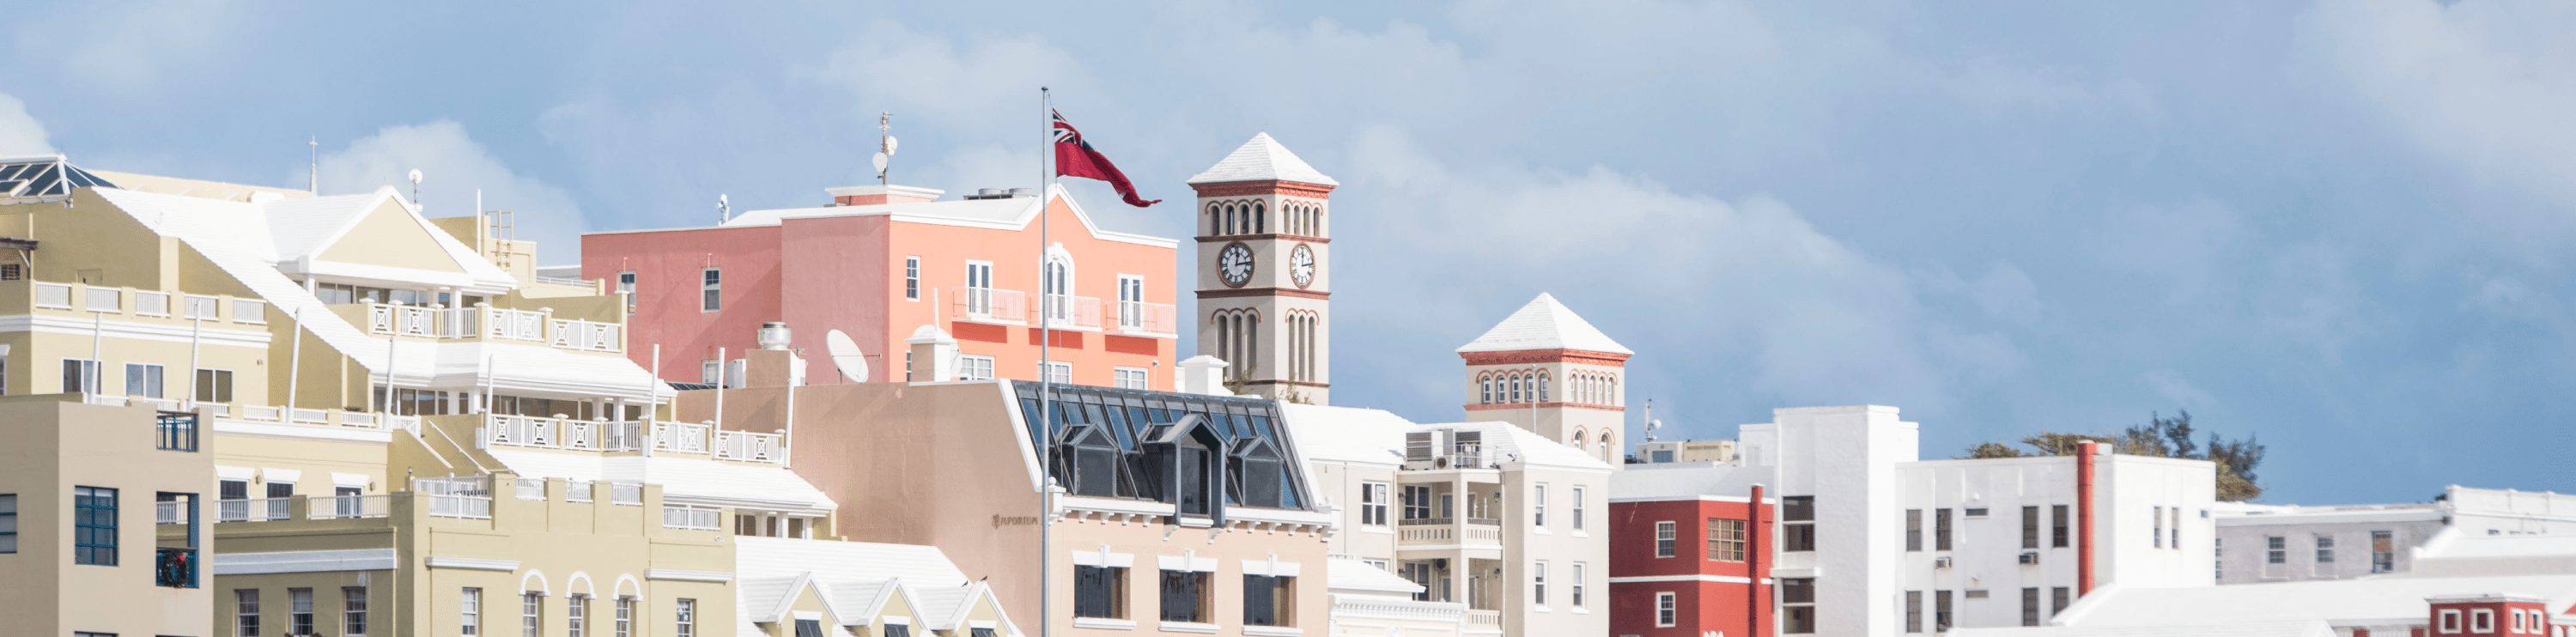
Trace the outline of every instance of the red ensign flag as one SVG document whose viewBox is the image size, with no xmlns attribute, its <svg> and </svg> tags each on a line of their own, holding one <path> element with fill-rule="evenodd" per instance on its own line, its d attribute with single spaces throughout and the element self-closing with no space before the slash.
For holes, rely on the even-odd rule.
<svg viewBox="0 0 2576 637">
<path fill-rule="evenodd" d="M 1128 204 L 1139 207 L 1147 207 L 1162 200 L 1141 200 L 1130 182 L 1117 167 L 1084 140 L 1081 134 L 1058 113 L 1050 111 L 1055 131 L 1055 150 L 1056 172 L 1058 176 L 1082 177 L 1109 182 Z"/>
</svg>

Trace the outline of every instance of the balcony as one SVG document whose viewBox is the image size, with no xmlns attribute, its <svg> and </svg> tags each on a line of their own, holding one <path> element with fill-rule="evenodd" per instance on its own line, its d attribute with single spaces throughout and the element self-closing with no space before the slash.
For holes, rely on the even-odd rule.
<svg viewBox="0 0 2576 637">
<path fill-rule="evenodd" d="M 643 447 L 641 432 L 644 423 L 636 422 L 587 421 L 497 414 L 487 414 L 479 437 L 481 444 L 586 451 L 640 451 Z"/>
<path fill-rule="evenodd" d="M 216 523 L 269 521 L 291 519 L 292 498 L 264 498 L 262 499 L 226 499 L 218 500 Z"/>
<path fill-rule="evenodd" d="M 1176 338 L 1179 323 L 1175 306 L 1167 304 L 1148 303 L 1137 301 L 1117 301 L 1113 303 L 1115 310 L 1115 332 L 1122 335 L 1158 338 Z"/>
<path fill-rule="evenodd" d="M 1502 613 L 1498 610 L 1466 610 L 1465 615 L 1465 622 L 1468 629 L 1472 631 L 1480 629 L 1498 631 L 1502 628 Z"/>
<path fill-rule="evenodd" d="M 783 436 L 778 434 L 737 431 L 718 431 L 713 455 L 715 459 L 774 463 L 783 461 Z"/>
<path fill-rule="evenodd" d="M 391 514 L 392 495 L 367 495 L 335 496 L 309 499 L 307 518 L 316 520 L 337 519 L 380 518 Z"/>
<path fill-rule="evenodd" d="M 481 338 L 509 341 L 543 342 L 557 348 L 580 351 L 623 352 L 623 324 L 553 318 L 551 312 L 494 308 L 482 303 L 474 307 L 450 308 L 374 303 L 363 303 L 364 323 L 371 334 L 435 339 L 464 339 Z"/>
<path fill-rule="evenodd" d="M 951 318 L 956 321 L 1000 325 L 1026 325 L 1030 316 L 1026 301 L 1026 294 L 1019 291 L 977 287 L 951 288 L 953 297 Z"/>
<path fill-rule="evenodd" d="M 492 510 L 491 483 L 489 476 L 443 478 L 417 478 L 413 480 L 413 490 L 429 498 L 429 516 L 438 517 L 477 519 L 490 519 Z"/>
<path fill-rule="evenodd" d="M 1043 321 L 1044 326 L 1054 329 L 1085 331 L 1101 331 L 1102 305 L 1097 298 L 1072 296 L 1057 294 L 1045 294 L 1036 321 Z"/>
<path fill-rule="evenodd" d="M 1501 523 L 1499 519 L 1464 518 L 1462 524 L 1451 518 L 1420 518 L 1399 520 L 1398 547 L 1440 547 L 1499 548 L 1501 541 Z"/>
</svg>

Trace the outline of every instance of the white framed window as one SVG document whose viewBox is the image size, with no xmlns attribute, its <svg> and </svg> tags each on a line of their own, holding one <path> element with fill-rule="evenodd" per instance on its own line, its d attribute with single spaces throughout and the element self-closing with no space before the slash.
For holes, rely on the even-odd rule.
<svg viewBox="0 0 2576 637">
<path fill-rule="evenodd" d="M 721 311 L 721 268 L 710 267 L 702 269 L 702 312 L 708 312 Z"/>
<path fill-rule="evenodd" d="M 460 597 L 460 634 L 465 635 L 479 635 L 481 612 L 481 597 L 482 589 L 470 587 L 462 589 Z"/>
<path fill-rule="evenodd" d="M 1672 521 L 1660 521 L 1655 523 L 1655 558 L 1669 558 L 1675 556 L 1677 532 L 1677 523 Z"/>
<path fill-rule="evenodd" d="M 1578 530 L 1584 529 L 1585 523 L 1585 488 L 1581 486 L 1572 486 L 1571 491 L 1571 528 Z"/>
<path fill-rule="evenodd" d="M 542 615 L 543 601 L 544 594 L 537 592 L 524 592 L 522 598 L 523 637 L 543 637 Z"/>
<path fill-rule="evenodd" d="M 342 634 L 353 637 L 366 635 L 368 622 L 367 623 L 368 601 L 366 595 L 367 591 L 366 587 L 343 587 L 343 619 Z"/>
<path fill-rule="evenodd" d="M 196 369 L 194 396 L 198 402 L 221 403 L 231 403 L 233 399 L 233 378 L 235 373 L 231 370 L 209 369 Z"/>
<path fill-rule="evenodd" d="M 638 304 L 636 297 L 637 285 L 637 273 L 633 271 L 619 271 L 617 275 L 617 292 L 626 296 L 626 311 L 631 314 L 636 311 Z"/>
<path fill-rule="evenodd" d="M 193 319 L 218 320 L 219 298 L 212 296 L 189 295 L 185 297 L 183 310 L 184 314 L 183 318 Z"/>
<path fill-rule="evenodd" d="M 993 378 L 994 358 L 990 356 L 963 355 L 959 357 L 959 380 L 985 380 Z"/>
<path fill-rule="evenodd" d="M 1656 607 L 1655 626 L 1660 627 L 1672 627 L 1676 625 L 1677 619 L 1677 595 L 1672 592 L 1657 592 L 1656 597 Z"/>
<path fill-rule="evenodd" d="M 2335 563 L 2335 537 L 2330 534 L 2321 533 L 2315 535 L 2315 562 L 2320 564 Z"/>
<path fill-rule="evenodd" d="M 135 312 L 140 315 L 162 317 L 169 316 L 169 293 L 159 292 L 136 291 Z"/>
<path fill-rule="evenodd" d="M 266 301 L 247 299 L 234 299 L 232 308 L 234 321 L 238 323 L 255 324 L 265 324 L 265 310 L 267 306 Z"/>
<path fill-rule="evenodd" d="M 154 364 L 128 363 L 125 367 L 125 393 L 130 396 L 140 396 L 159 399 L 164 397 L 164 366 Z"/>
<path fill-rule="evenodd" d="M 1134 389 L 1141 390 L 1148 389 L 1148 372 L 1145 368 L 1123 367 L 1115 367 L 1114 372 L 1115 387 L 1123 389 Z"/>
<path fill-rule="evenodd" d="M 85 286 L 84 292 L 85 310 L 95 312 L 121 312 L 122 298 L 120 289 L 89 286 Z"/>
<path fill-rule="evenodd" d="M 1071 385 L 1072 363 L 1064 361 L 1044 361 L 1045 381 L 1060 385 Z"/>
<path fill-rule="evenodd" d="M 2461 632 L 2460 611 L 2453 609 L 2440 610 L 2438 631 L 2445 634 L 2455 634 Z"/>
<path fill-rule="evenodd" d="M 65 358 L 63 362 L 63 370 L 61 391 L 65 393 L 102 393 L 101 365 L 100 361 Z"/>
<path fill-rule="evenodd" d="M 1143 295 L 1144 279 L 1140 276 L 1121 274 L 1117 276 L 1118 282 L 1118 324 L 1123 328 L 1141 328 L 1145 319 L 1142 305 L 1145 299 Z"/>
<path fill-rule="evenodd" d="M 965 262 L 966 281 L 965 298 L 959 300 L 966 306 L 966 312 L 971 315 L 988 316 L 996 311 L 992 290 L 993 282 L 993 263 L 986 261 L 970 261 Z"/>
<path fill-rule="evenodd" d="M 905 353 L 904 369 L 905 371 L 905 382 L 915 382 L 913 363 L 913 354 L 909 349 Z"/>
<path fill-rule="evenodd" d="M 721 362 L 716 359 L 702 359 L 701 383 L 713 385 L 719 382 L 721 370 Z"/>
<path fill-rule="evenodd" d="M 1546 527 L 1546 514 L 1547 484 L 1542 484 L 1534 485 L 1532 502 L 1533 510 L 1533 525 L 1542 528 Z"/>
<path fill-rule="evenodd" d="M 1533 563 L 1532 579 L 1533 589 L 1532 604 L 1543 608 L 1547 603 L 1547 579 L 1548 563 L 1544 561 L 1538 561 Z"/>
<path fill-rule="evenodd" d="M 1389 483 L 1365 482 L 1361 486 L 1360 501 L 1361 525 L 1382 526 L 1388 525 Z"/>
<path fill-rule="evenodd" d="M 675 637 L 694 637 L 694 630 L 696 626 L 695 603 L 694 599 L 683 598 L 675 600 Z"/>
<path fill-rule="evenodd" d="M 2495 625 L 2493 611 L 2489 609 L 2471 609 L 2471 632 L 2482 633 L 2493 632 Z"/>
<path fill-rule="evenodd" d="M 260 602 L 258 589 L 235 589 L 236 605 L 236 637 L 256 637 L 260 631 Z M 469 629 L 466 634 L 472 634 Z"/>
<path fill-rule="evenodd" d="M 1586 563 L 1576 562 L 1571 565 L 1570 593 L 1569 602 L 1570 607 L 1577 609 L 1586 608 Z"/>
<path fill-rule="evenodd" d="M 918 301 L 920 297 L 920 256 L 905 256 L 905 300 L 910 301 Z"/>
</svg>

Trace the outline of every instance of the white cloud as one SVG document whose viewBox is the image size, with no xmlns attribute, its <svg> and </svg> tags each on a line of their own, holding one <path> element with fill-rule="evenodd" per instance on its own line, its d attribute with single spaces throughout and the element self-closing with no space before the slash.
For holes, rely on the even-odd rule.
<svg viewBox="0 0 2576 637">
<path fill-rule="evenodd" d="M 462 125 L 447 119 L 424 124 L 389 126 L 320 158 L 320 183 L 324 194 L 350 194 L 393 185 L 409 199 L 414 191 L 406 175 L 417 168 L 425 175 L 418 192 L 427 217 L 453 217 L 473 214 L 478 189 L 484 210 L 512 210 L 517 240 L 538 242 L 540 266 L 578 263 L 578 233 L 586 227 L 580 207 L 566 191 L 534 177 L 518 174 L 469 136 Z M 290 170 L 290 183 L 304 181 L 306 170 L 300 166 Z"/>
<path fill-rule="evenodd" d="M 2200 389 L 2177 373 L 2170 370 L 2155 370 L 2139 375 L 2138 380 L 2152 389 L 2165 398 L 2183 409 L 2203 409 L 2216 403 L 2216 399 L 2210 394 Z"/>
<path fill-rule="evenodd" d="M 6 94 L 0 94 L 0 156 L 51 154 L 57 152 L 50 144 L 45 128 L 27 112 L 23 101 Z"/>
<path fill-rule="evenodd" d="M 2301 20 L 2300 39 L 2311 64 L 2325 71 L 2415 143 L 2481 181 L 2539 193 L 2565 206 L 2576 205 L 2576 121 L 2566 117 L 2576 106 L 2576 37 L 2576 4 L 2520 0 L 2437 2 L 2426 0 L 2377 0 L 2366 2 L 2318 2 Z"/>
</svg>

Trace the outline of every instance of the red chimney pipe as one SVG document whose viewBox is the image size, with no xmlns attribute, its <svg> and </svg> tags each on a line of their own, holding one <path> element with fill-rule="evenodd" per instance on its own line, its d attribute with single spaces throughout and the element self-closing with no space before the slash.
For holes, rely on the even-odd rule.
<svg viewBox="0 0 2576 637">
<path fill-rule="evenodd" d="M 2089 593 L 2093 589 L 2095 579 L 2094 544 L 2095 496 L 2094 492 L 2096 463 L 2097 443 L 2092 441 L 2079 442 L 2079 454 L 2076 459 L 2077 471 L 2078 547 L 2078 597 Z"/>
<path fill-rule="evenodd" d="M 1766 578 L 1765 558 L 1768 548 L 1765 538 L 1771 537 L 1762 513 L 1768 509 L 1764 503 L 1764 487 L 1757 483 L 1750 487 L 1749 517 L 1746 552 L 1749 584 L 1747 591 L 1747 626 L 1744 634 L 1750 637 L 1762 637 L 1770 624 L 1767 611 L 1769 607 L 1763 595 L 1770 588 L 1763 583 Z"/>
</svg>

